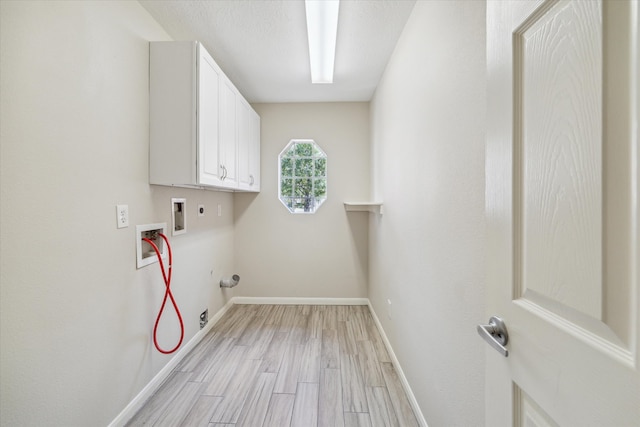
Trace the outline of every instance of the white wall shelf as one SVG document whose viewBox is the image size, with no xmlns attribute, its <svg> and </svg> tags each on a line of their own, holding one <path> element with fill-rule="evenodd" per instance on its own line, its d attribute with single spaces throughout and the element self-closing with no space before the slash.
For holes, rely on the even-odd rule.
<svg viewBox="0 0 640 427">
<path fill-rule="evenodd" d="M 348 212 L 368 212 L 377 214 L 382 215 L 383 213 L 383 202 L 344 202 L 345 210 Z"/>
</svg>

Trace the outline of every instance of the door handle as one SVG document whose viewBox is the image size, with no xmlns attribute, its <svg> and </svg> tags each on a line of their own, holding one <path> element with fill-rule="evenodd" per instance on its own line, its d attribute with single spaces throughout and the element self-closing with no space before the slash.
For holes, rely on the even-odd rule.
<svg viewBox="0 0 640 427">
<path fill-rule="evenodd" d="M 505 357 L 508 357 L 509 353 L 505 346 L 508 342 L 508 334 L 506 326 L 504 322 L 500 317 L 492 316 L 489 320 L 489 325 L 478 325 L 477 330 L 480 336 Z"/>
</svg>

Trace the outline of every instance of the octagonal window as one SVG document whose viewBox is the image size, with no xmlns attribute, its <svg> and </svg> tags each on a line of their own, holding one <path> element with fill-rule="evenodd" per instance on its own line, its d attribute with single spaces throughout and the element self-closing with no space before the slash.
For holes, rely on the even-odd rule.
<svg viewBox="0 0 640 427">
<path fill-rule="evenodd" d="M 297 139 L 290 142 L 279 155 L 279 199 L 291 213 L 314 213 L 327 198 L 327 157 L 323 150 L 313 140 L 305 139 Z"/>
</svg>

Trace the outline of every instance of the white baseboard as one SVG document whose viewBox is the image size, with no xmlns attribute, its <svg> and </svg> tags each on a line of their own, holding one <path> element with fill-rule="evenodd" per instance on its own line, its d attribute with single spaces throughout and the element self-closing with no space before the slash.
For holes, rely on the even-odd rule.
<svg viewBox="0 0 640 427">
<path fill-rule="evenodd" d="M 233 299 L 231 299 L 210 319 L 205 327 L 196 333 L 192 339 L 175 354 L 172 358 L 152 379 L 109 425 L 109 427 L 118 427 L 125 426 L 128 421 L 138 412 L 147 401 L 157 390 L 174 369 L 182 360 L 206 335 L 233 304 Z"/>
<path fill-rule="evenodd" d="M 376 313 L 369 300 L 368 305 L 377 328 L 381 336 L 391 359 L 393 365 L 397 373 L 411 406 L 418 421 L 422 427 L 428 427 L 428 426 L 416 399 L 406 378 L 398 360 L 394 352 Z"/>
<path fill-rule="evenodd" d="M 277 305 L 369 305 L 369 300 L 366 298 L 309 298 L 287 297 L 234 297 L 231 301 L 235 304 L 254 304 Z"/>
</svg>

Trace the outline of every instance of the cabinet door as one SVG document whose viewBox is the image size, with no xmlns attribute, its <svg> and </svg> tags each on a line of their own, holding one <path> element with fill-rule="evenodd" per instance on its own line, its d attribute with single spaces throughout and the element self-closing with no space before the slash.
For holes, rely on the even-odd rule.
<svg viewBox="0 0 640 427">
<path fill-rule="evenodd" d="M 237 158 L 236 97 L 235 89 L 231 83 L 225 78 L 221 76 L 219 88 L 220 92 L 220 115 L 219 130 L 220 168 L 222 175 L 222 186 L 229 188 L 238 188 Z"/>
<path fill-rule="evenodd" d="M 237 128 L 238 142 L 238 160 L 239 188 L 242 190 L 251 190 L 250 165 L 250 155 L 251 135 L 250 120 L 249 120 L 251 108 L 244 99 L 238 99 L 237 106 L 237 118 L 238 124 Z"/>
<path fill-rule="evenodd" d="M 220 72 L 212 58 L 205 49 L 199 48 L 198 83 L 198 106 L 197 111 L 198 147 L 197 162 L 198 184 L 209 185 L 222 185 L 222 172 L 220 166 L 219 135 L 219 90 Z"/>
<path fill-rule="evenodd" d="M 260 117 L 253 109 L 249 109 L 249 125 L 250 133 L 249 156 L 248 155 L 249 163 L 249 167 L 250 191 L 260 191 Z"/>
</svg>

